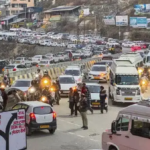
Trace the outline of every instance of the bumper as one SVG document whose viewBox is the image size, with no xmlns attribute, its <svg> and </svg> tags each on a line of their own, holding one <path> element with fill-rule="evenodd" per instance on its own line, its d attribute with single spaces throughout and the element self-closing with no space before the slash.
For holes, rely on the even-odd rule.
<svg viewBox="0 0 150 150">
<path fill-rule="evenodd" d="M 116 102 L 129 103 L 136 103 L 142 100 L 141 96 L 128 96 L 116 95 L 114 98 L 115 103 Z"/>
<path fill-rule="evenodd" d="M 60 93 L 60 95 L 68 95 L 69 94 L 69 90 L 61 90 Z"/>
<path fill-rule="evenodd" d="M 40 130 L 49 129 L 47 130 L 52 129 L 57 129 L 57 124 L 55 119 L 53 122 L 48 123 L 44 123 L 40 124 L 42 123 L 30 122 L 29 126 L 32 131 L 35 130 Z"/>
<path fill-rule="evenodd" d="M 89 75 L 88 78 L 92 80 L 98 80 L 103 81 L 107 81 L 107 76 L 102 76 L 104 77 L 99 76 L 95 76 Z"/>
</svg>

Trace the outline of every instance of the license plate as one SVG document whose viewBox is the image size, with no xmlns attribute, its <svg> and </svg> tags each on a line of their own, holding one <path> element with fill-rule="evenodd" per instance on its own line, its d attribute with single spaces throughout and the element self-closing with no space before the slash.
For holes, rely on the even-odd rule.
<svg viewBox="0 0 150 150">
<path fill-rule="evenodd" d="M 63 93 L 67 93 L 66 94 L 70 92 L 68 91 L 63 91 Z"/>
<path fill-rule="evenodd" d="M 41 125 L 40 128 L 49 128 L 51 126 L 47 125 Z"/>
<path fill-rule="evenodd" d="M 100 77 L 94 77 L 94 79 L 100 79 Z"/>
<path fill-rule="evenodd" d="M 100 103 L 92 103 L 92 105 L 100 105 Z"/>
<path fill-rule="evenodd" d="M 98 107 L 98 105 L 92 105 L 92 107 Z"/>
<path fill-rule="evenodd" d="M 16 61 L 16 63 L 20 63 L 20 61 Z"/>
<path fill-rule="evenodd" d="M 132 98 L 125 98 L 125 100 L 132 100 Z"/>
<path fill-rule="evenodd" d="M 44 65 L 40 65 L 40 67 L 44 67 Z"/>
</svg>

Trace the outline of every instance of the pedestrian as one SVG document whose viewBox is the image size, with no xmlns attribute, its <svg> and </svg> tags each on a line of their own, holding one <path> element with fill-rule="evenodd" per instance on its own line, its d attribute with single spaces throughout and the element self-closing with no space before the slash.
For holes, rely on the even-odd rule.
<svg viewBox="0 0 150 150">
<path fill-rule="evenodd" d="M 79 93 L 77 88 L 75 89 L 74 90 L 73 98 L 75 109 L 75 116 L 79 115 L 78 114 L 77 111 L 79 110 L 78 106 L 79 100 Z"/>
<path fill-rule="evenodd" d="M 72 116 L 74 112 L 74 107 L 73 94 L 73 89 L 71 87 L 69 90 L 69 107 L 71 112 L 70 115 Z"/>
<path fill-rule="evenodd" d="M 93 114 L 93 108 L 92 110 L 90 102 L 91 96 L 90 91 L 89 90 L 85 83 L 83 83 L 82 90 L 81 89 L 81 94 L 84 94 L 87 100 L 88 106 L 88 111 L 89 109 L 92 114 Z"/>
<path fill-rule="evenodd" d="M 88 128 L 88 126 L 87 113 L 88 105 L 87 100 L 84 94 L 82 94 L 79 106 L 79 109 L 81 116 L 83 124 L 82 128 L 85 130 L 89 129 Z"/>
<path fill-rule="evenodd" d="M 106 91 L 103 86 L 100 86 L 100 100 L 101 108 L 100 106 L 102 115 L 103 113 L 104 108 L 105 109 L 107 113 L 108 110 L 106 105 L 105 107 L 106 103 L 105 101 L 107 96 Z"/>
</svg>

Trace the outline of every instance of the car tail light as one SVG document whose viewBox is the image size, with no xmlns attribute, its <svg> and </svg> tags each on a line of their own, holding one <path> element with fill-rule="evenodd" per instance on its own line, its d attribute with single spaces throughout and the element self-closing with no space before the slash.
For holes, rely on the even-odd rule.
<svg viewBox="0 0 150 150">
<path fill-rule="evenodd" d="M 30 113 L 30 119 L 32 120 L 36 120 L 35 114 L 34 113 Z"/>
<path fill-rule="evenodd" d="M 18 69 L 14 68 L 13 71 L 16 71 Z"/>
<path fill-rule="evenodd" d="M 56 114 L 57 113 L 53 112 L 53 119 L 56 119 Z"/>
</svg>

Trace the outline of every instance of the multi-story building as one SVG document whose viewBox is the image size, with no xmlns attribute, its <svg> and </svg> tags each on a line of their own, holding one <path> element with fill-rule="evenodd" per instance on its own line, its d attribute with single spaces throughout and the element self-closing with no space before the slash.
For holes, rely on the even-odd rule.
<svg viewBox="0 0 150 150">
<path fill-rule="evenodd" d="M 7 0 L 6 3 L 7 3 L 6 6 L 6 14 L 8 15 L 12 15 L 22 12 L 26 11 L 26 8 L 29 7 L 34 7 L 35 3 L 35 0 Z"/>
</svg>

